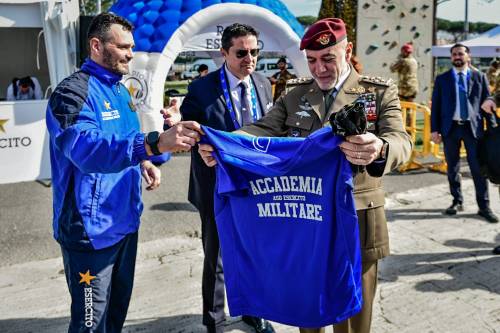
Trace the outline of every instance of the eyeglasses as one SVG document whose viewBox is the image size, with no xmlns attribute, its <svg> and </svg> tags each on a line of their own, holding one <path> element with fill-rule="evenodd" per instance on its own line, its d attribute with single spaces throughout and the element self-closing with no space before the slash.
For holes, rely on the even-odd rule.
<svg viewBox="0 0 500 333">
<path fill-rule="evenodd" d="M 252 57 L 254 57 L 258 56 L 259 52 L 259 51 L 258 47 L 257 49 L 246 50 L 240 49 L 241 50 L 236 50 L 236 56 L 239 60 L 240 59 L 245 57 L 250 53 Z"/>
</svg>

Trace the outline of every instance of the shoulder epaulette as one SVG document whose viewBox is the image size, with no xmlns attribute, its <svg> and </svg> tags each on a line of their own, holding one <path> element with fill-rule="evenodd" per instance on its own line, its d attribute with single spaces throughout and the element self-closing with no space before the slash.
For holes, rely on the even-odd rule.
<svg viewBox="0 0 500 333">
<path fill-rule="evenodd" d="M 387 79 L 380 77 L 376 76 L 378 77 L 370 76 L 372 77 L 366 76 L 361 76 L 360 81 L 361 82 L 365 82 L 374 84 L 379 85 L 385 86 L 389 86 L 394 83 L 392 79 Z"/>
<path fill-rule="evenodd" d="M 313 78 L 307 77 L 300 77 L 302 78 L 298 78 L 287 80 L 286 82 L 286 86 L 289 87 L 298 85 L 311 83 L 313 80 Z"/>
</svg>

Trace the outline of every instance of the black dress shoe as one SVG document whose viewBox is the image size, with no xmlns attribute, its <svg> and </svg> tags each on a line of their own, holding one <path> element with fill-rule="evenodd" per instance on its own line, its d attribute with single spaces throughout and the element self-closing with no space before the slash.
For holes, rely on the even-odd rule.
<svg viewBox="0 0 500 333">
<path fill-rule="evenodd" d="M 275 333 L 275 331 L 273 327 L 267 320 L 260 318 L 249 316 L 242 316 L 242 321 L 254 328 L 257 333 Z"/>
<path fill-rule="evenodd" d="M 484 218 L 490 223 L 498 223 L 498 217 L 492 212 L 490 208 L 483 208 L 485 209 L 481 209 L 478 211 L 478 215 Z"/>
<path fill-rule="evenodd" d="M 500 255 L 500 245 L 498 246 L 496 246 L 492 251 L 493 254 Z"/>
<path fill-rule="evenodd" d="M 457 213 L 457 211 L 463 211 L 463 206 L 462 204 L 458 202 L 454 202 L 454 203 L 444 211 L 444 214 L 449 215 L 456 215 Z"/>
</svg>

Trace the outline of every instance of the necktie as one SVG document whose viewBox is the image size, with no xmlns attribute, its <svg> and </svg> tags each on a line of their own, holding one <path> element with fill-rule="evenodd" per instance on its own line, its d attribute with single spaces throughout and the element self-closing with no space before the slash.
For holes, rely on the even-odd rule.
<svg viewBox="0 0 500 333">
<path fill-rule="evenodd" d="M 333 103 L 336 90 L 336 88 L 333 88 L 331 91 L 327 92 L 327 93 L 325 97 L 325 111 L 327 114 L 330 108 Z"/>
<path fill-rule="evenodd" d="M 460 116 L 461 120 L 465 120 L 464 121 L 468 119 L 467 94 L 466 88 L 465 85 L 464 74 L 461 72 L 457 74 L 459 74 L 458 87 L 459 94 L 460 110 Z"/>
<path fill-rule="evenodd" d="M 248 86 L 247 85 L 248 83 L 244 81 L 240 81 L 239 85 L 241 89 L 241 93 L 240 97 L 241 107 L 240 114 L 241 112 L 242 126 L 247 125 L 253 123 L 251 108 L 251 101 L 250 90 Z"/>
</svg>

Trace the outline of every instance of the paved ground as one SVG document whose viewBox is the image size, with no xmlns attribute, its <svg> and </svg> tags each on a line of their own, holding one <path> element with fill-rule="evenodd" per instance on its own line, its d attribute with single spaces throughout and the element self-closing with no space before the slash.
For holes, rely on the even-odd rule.
<svg viewBox="0 0 500 333">
<path fill-rule="evenodd" d="M 476 218 L 472 183 L 469 178 L 464 181 L 466 212 L 454 218 L 444 217 L 440 211 L 450 203 L 447 187 L 441 175 L 429 182 L 437 185 L 425 184 L 426 174 L 418 174 L 412 177 L 389 176 L 386 182 L 390 193 L 387 204 L 393 256 L 381 261 L 379 287 L 373 322 L 373 333 L 470 332 L 500 332 L 500 256 L 491 256 L 491 248 L 500 242 L 500 224 L 490 224 Z M 200 288 L 202 255 L 196 214 L 185 201 L 185 171 L 177 174 L 178 168 L 184 168 L 187 158 L 180 156 L 163 168 L 172 174 L 167 184 L 178 191 L 171 191 L 167 202 L 164 192 L 146 193 L 146 209 L 139 250 L 135 288 L 124 332 L 202 332 Z M 57 248 L 50 239 L 50 229 L 36 217 L 50 215 L 50 198 L 43 186 L 33 183 L 0 186 L 0 209 L 2 252 L 0 277 L 0 332 L 39 332 L 54 333 L 65 332 L 68 320 L 69 299 L 62 267 Z M 227 330 L 231 332 L 249 332 L 248 328 L 237 318 L 229 320 Z M 500 203 L 497 188 L 490 188 L 492 208 L 500 215 Z M 17 252 L 16 241 L 20 248 L 27 238 L 33 253 L 28 255 L 24 250 Z M 21 215 L 30 217 L 29 226 L 13 223 Z M 276 325 L 277 332 L 297 332 L 294 328 Z M 413 181 L 420 187 L 409 191 L 399 191 Z M 31 233 L 22 235 L 26 229 L 42 232 L 37 238 Z M 11 258 L 18 252 L 24 259 L 17 261 Z"/>
</svg>

